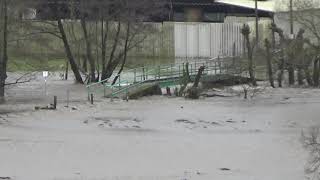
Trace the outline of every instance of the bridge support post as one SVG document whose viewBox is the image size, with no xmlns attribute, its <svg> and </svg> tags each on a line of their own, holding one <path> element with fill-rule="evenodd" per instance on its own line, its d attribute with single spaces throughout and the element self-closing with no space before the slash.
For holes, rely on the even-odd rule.
<svg viewBox="0 0 320 180">
<path fill-rule="evenodd" d="M 149 79 L 148 78 L 148 67 L 146 67 L 145 70 L 146 71 L 144 79 L 145 80 Z"/>
</svg>

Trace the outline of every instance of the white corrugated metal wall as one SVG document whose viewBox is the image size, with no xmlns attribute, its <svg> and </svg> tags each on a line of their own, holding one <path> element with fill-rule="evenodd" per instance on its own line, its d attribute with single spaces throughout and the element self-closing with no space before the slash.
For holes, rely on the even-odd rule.
<svg viewBox="0 0 320 180">
<path fill-rule="evenodd" d="M 235 44 L 235 55 L 240 55 L 243 51 L 243 38 L 241 34 L 241 30 L 242 24 L 234 23 L 182 23 L 174 23 L 175 45 L 175 57 L 188 58 L 214 58 L 220 56 L 233 56 L 233 47 Z"/>
</svg>

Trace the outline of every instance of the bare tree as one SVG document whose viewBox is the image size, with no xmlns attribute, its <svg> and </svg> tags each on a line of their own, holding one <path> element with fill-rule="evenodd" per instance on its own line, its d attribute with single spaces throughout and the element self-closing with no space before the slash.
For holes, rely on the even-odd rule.
<svg viewBox="0 0 320 180">
<path fill-rule="evenodd" d="M 306 173 L 313 176 L 313 179 L 320 179 L 320 134 L 320 129 L 315 127 L 312 127 L 307 133 L 303 132 L 302 133 L 301 140 L 303 144 L 303 145 L 309 152 L 309 159 L 306 167 L 305 170 Z"/>
<path fill-rule="evenodd" d="M 274 88 L 275 88 L 273 76 L 272 60 L 271 52 L 270 49 L 271 49 L 271 45 L 268 39 L 265 40 L 266 53 L 266 57 L 268 72 L 270 85 Z"/>
<path fill-rule="evenodd" d="M 247 53 L 248 63 L 248 70 L 250 78 L 251 81 L 254 86 L 257 86 L 256 81 L 254 73 L 253 62 L 253 47 L 254 47 L 251 42 L 249 37 L 251 32 L 249 25 L 245 24 L 244 23 L 242 30 L 241 28 L 241 33 L 243 34 L 246 44 Z"/>
<path fill-rule="evenodd" d="M 309 35 L 309 38 L 313 40 L 304 41 L 318 54 L 315 54 L 313 71 L 314 75 L 313 77 L 314 82 L 314 86 L 319 86 L 319 77 L 320 63 L 318 63 L 319 59 L 320 45 L 320 12 L 318 8 L 317 7 L 319 2 L 311 0 L 294 0 L 293 5 L 296 10 L 297 11 L 293 14 L 293 18 L 296 23 L 304 28 Z"/>
<path fill-rule="evenodd" d="M 0 20 L 1 26 L 0 24 L 1 36 L 3 38 L 0 38 L 1 49 L 0 56 L 0 101 L 1 103 L 4 99 L 5 83 L 7 76 L 7 72 L 6 74 L 7 69 L 7 65 L 8 57 L 7 53 L 8 35 L 8 4 L 7 0 L 4 0 L 0 2 L 0 6 L 1 10 L 0 12 L 0 16 L 1 22 Z"/>
</svg>

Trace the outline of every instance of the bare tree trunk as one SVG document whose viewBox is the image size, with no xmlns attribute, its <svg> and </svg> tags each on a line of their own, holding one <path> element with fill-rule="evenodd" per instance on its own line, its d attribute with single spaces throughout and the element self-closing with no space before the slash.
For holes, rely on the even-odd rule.
<svg viewBox="0 0 320 180">
<path fill-rule="evenodd" d="M 106 22 L 106 28 L 104 25 L 104 19 L 101 19 L 101 35 L 102 39 L 101 46 L 101 55 L 102 67 L 101 80 L 103 80 L 107 79 L 106 74 L 107 74 L 106 71 L 106 55 L 107 41 L 109 26 L 109 22 Z"/>
<path fill-rule="evenodd" d="M 76 82 L 79 83 L 83 84 L 84 83 L 83 81 L 77 65 L 72 54 L 70 46 L 68 42 L 66 34 L 61 20 L 60 18 L 58 21 L 58 26 L 64 45 L 67 56 L 68 59 L 72 70 L 75 76 Z"/>
<path fill-rule="evenodd" d="M 192 99 L 198 99 L 199 97 L 200 91 L 198 87 L 200 82 L 201 77 L 205 69 L 205 67 L 203 66 L 201 66 L 198 71 L 197 75 L 195 79 L 195 81 L 193 85 L 190 89 L 187 90 L 187 96 L 185 97 Z"/>
<path fill-rule="evenodd" d="M 281 50 L 281 56 L 279 62 L 280 60 L 279 65 L 278 81 L 279 87 L 282 87 L 282 83 L 284 71 L 284 66 L 285 64 L 284 59 L 283 50 Z"/>
<path fill-rule="evenodd" d="M 119 70 L 117 75 L 114 79 L 112 83 L 112 85 L 114 85 L 118 79 L 124 68 L 124 66 L 126 62 L 128 50 L 128 45 L 130 33 L 130 24 L 128 21 L 127 26 L 126 37 L 125 41 L 124 54 L 123 60 L 121 66 L 121 68 Z"/>
<path fill-rule="evenodd" d="M 244 25 L 243 30 L 242 28 L 242 33 L 244 37 L 246 42 L 246 46 L 248 51 L 247 50 L 248 56 L 248 68 L 250 79 L 253 85 L 255 86 L 257 85 L 256 82 L 254 74 L 253 63 L 253 49 L 251 45 L 249 36 L 250 34 L 250 27 L 248 25 Z"/>
<path fill-rule="evenodd" d="M 313 81 L 309 70 L 309 66 L 310 64 L 304 66 L 304 71 L 308 85 L 311 86 L 313 86 Z"/>
<path fill-rule="evenodd" d="M 8 25 L 8 13 L 7 0 L 4 0 L 3 3 L 3 11 L 4 15 L 3 24 L 3 48 L 2 57 L 0 57 L 0 102 L 4 101 L 5 91 L 5 83 L 7 76 L 7 72 L 6 74 L 7 68 L 7 62 L 8 60 L 7 49 Z"/>
<path fill-rule="evenodd" d="M 295 83 L 295 72 L 294 67 L 292 63 L 289 63 L 288 66 L 289 80 L 289 85 L 294 85 Z"/>
<path fill-rule="evenodd" d="M 191 79 L 189 71 L 189 63 L 187 62 L 185 66 L 186 73 L 186 77 L 188 82 L 191 82 Z"/>
<path fill-rule="evenodd" d="M 319 85 L 319 74 L 320 76 L 319 68 L 319 64 L 318 66 L 319 62 L 319 58 L 317 57 L 314 61 L 314 66 L 313 75 L 314 87 L 318 87 Z"/>
<path fill-rule="evenodd" d="M 278 34 L 280 38 L 280 57 L 278 66 L 279 68 L 278 76 L 277 80 L 278 80 L 279 87 L 282 87 L 282 83 L 283 77 L 285 66 L 285 58 L 284 49 L 285 43 L 285 39 L 284 35 L 283 30 L 277 27 L 276 24 L 273 23 L 271 28 L 273 32 Z"/>
<path fill-rule="evenodd" d="M 86 45 L 86 49 L 87 59 L 89 63 L 90 67 L 90 78 L 89 82 L 95 82 L 96 80 L 95 74 L 96 68 L 95 61 L 92 55 L 91 43 L 89 38 L 87 29 L 86 22 L 84 18 L 81 18 L 81 24 L 84 35 L 84 37 Z"/>
<path fill-rule="evenodd" d="M 193 88 L 197 88 L 199 85 L 200 80 L 204 70 L 205 70 L 205 67 L 203 66 L 201 66 L 198 71 L 197 75 L 195 79 L 195 81 L 193 85 Z"/>
<path fill-rule="evenodd" d="M 65 80 L 68 80 L 68 75 L 69 67 L 69 63 L 70 62 L 66 61 L 66 65 L 65 74 Z"/>
<path fill-rule="evenodd" d="M 271 55 L 270 48 L 271 48 L 270 43 L 267 38 L 265 41 L 266 51 L 267 56 L 266 54 L 266 56 L 268 71 L 270 85 L 274 88 L 275 88 L 274 84 L 273 73 L 272 68 Z"/>
<path fill-rule="evenodd" d="M 89 72 L 88 71 L 87 60 L 88 62 L 87 57 L 88 56 L 81 54 L 83 55 L 81 55 L 83 60 L 82 64 L 82 68 L 85 73 Z"/>
<path fill-rule="evenodd" d="M 181 80 L 181 84 L 182 84 L 178 93 L 178 96 L 182 96 L 184 92 L 187 87 L 188 83 L 191 82 L 191 79 L 189 71 L 189 65 L 188 61 L 185 65 L 185 68 L 183 70 L 183 76 Z"/>
<path fill-rule="evenodd" d="M 303 71 L 301 67 L 299 65 L 298 70 L 298 75 L 297 73 L 298 83 L 299 85 L 303 85 L 304 83 L 303 82 L 304 78 L 303 75 Z"/>
<path fill-rule="evenodd" d="M 114 42 L 110 55 L 109 61 L 106 67 L 106 73 L 102 75 L 103 77 L 103 79 L 105 79 L 109 78 L 112 74 L 114 70 L 118 64 L 120 59 L 118 58 L 117 57 L 115 61 L 114 59 L 115 55 L 116 48 L 117 49 L 120 37 L 118 36 L 120 36 L 121 28 L 121 23 L 119 20 L 117 30 Z"/>
<path fill-rule="evenodd" d="M 99 59 L 100 61 L 99 52 L 99 48 L 98 44 L 99 46 L 98 37 L 99 36 L 98 29 L 98 22 L 96 19 L 95 24 L 95 43 L 96 47 L 95 45 L 96 61 L 96 71 L 97 73 L 96 78 L 96 82 L 98 82 L 100 78 L 100 63 Z"/>
</svg>

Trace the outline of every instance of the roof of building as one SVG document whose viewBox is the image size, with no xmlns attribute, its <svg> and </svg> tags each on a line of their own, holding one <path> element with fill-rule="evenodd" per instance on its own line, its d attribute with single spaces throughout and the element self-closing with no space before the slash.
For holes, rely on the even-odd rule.
<svg viewBox="0 0 320 180">
<path fill-rule="evenodd" d="M 251 8 L 255 8 L 255 1 L 253 0 L 216 0 L 216 2 L 221 2 L 227 4 L 239 6 L 244 7 Z M 266 11 L 269 11 L 274 12 L 275 10 L 275 1 L 280 1 L 278 0 L 269 0 L 265 1 L 258 1 L 258 9 Z"/>
</svg>

